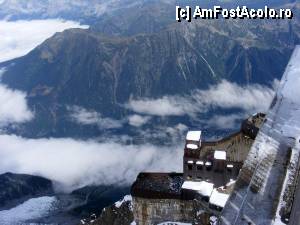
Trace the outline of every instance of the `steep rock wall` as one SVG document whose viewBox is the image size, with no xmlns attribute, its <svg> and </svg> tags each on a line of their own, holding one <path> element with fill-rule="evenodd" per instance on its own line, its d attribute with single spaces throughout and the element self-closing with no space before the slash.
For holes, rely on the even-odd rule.
<svg viewBox="0 0 300 225">
<path fill-rule="evenodd" d="M 202 210 L 196 210 L 199 209 L 196 201 L 188 201 L 176 199 L 149 199 L 137 197 L 133 197 L 133 212 L 135 221 L 137 225 L 155 225 L 162 222 L 166 221 L 183 222 L 189 222 L 194 221 L 195 224 L 209 224 L 210 215 Z"/>
</svg>

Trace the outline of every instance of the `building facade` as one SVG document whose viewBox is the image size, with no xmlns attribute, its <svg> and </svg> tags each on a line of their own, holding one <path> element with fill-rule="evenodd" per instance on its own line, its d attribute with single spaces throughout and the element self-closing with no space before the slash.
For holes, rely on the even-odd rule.
<svg viewBox="0 0 300 225">
<path fill-rule="evenodd" d="M 240 170 L 248 154 L 260 127 L 264 120 L 265 114 L 256 114 L 244 121 L 243 122 L 240 131 L 220 140 L 212 142 L 208 142 L 201 140 L 201 131 L 191 131 L 187 134 L 183 160 L 184 180 L 200 181 L 204 180 L 207 181 L 211 181 L 219 186 L 224 185 L 237 177 Z M 190 137 L 194 137 L 193 141 Z"/>
</svg>

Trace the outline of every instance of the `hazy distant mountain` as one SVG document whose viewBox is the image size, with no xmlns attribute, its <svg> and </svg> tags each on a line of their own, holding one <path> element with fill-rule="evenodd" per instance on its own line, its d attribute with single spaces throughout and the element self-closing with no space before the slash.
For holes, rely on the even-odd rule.
<svg viewBox="0 0 300 225">
<path fill-rule="evenodd" d="M 97 17 L 107 12 L 116 10 L 122 8 L 132 7 L 134 5 L 139 5 L 144 1 L 130 0 L 93 0 L 89 1 L 85 0 L 34 0 L 24 1 L 6 0 L 2 0 L 0 3 L 0 18 L 16 19 L 21 18 L 49 18 L 56 17 L 80 19 L 88 19 L 91 17 Z"/>
<path fill-rule="evenodd" d="M 29 0 L 25 1 L 13 0 L 0 0 L 0 19 L 6 18 L 7 19 L 21 19 L 44 18 L 56 18 L 58 17 L 66 19 L 73 19 L 87 21 L 93 23 L 103 15 L 107 16 L 118 12 L 119 15 L 122 10 L 134 9 L 130 11 L 134 13 L 136 10 L 150 3 L 157 3 L 157 5 L 164 4 L 171 4 L 170 9 L 173 13 L 175 4 L 182 5 L 192 5 L 199 4 L 204 7 L 216 5 L 231 6 L 235 6 L 238 4 L 248 5 L 254 7 L 263 7 L 266 3 L 259 0 L 229 0 L 224 1 L 214 0 L 202 0 L 200 3 L 196 0 Z M 268 0 L 268 6 L 276 6 L 288 3 L 298 2 L 298 0 Z"/>
<path fill-rule="evenodd" d="M 29 136 L 97 136 L 110 133 L 106 131 L 99 131 L 99 126 L 80 126 L 70 120 L 68 110 L 74 105 L 98 112 L 104 117 L 108 117 L 120 121 L 133 113 L 124 106 L 130 99 L 149 98 L 157 98 L 168 95 L 184 95 L 195 89 L 203 89 L 224 79 L 242 84 L 255 83 L 264 84 L 270 86 L 274 78 L 280 79 L 295 44 L 300 42 L 299 18 L 297 17 L 290 21 L 268 21 L 256 20 L 200 21 L 189 24 L 185 23 L 167 23 L 159 29 L 151 29 L 156 23 L 146 23 L 148 15 L 156 16 L 169 9 L 168 5 L 164 5 L 165 9 L 144 14 L 145 21 L 136 15 L 143 15 L 140 11 L 124 17 L 122 26 L 115 25 L 116 30 L 104 29 L 103 21 L 107 21 L 106 27 L 113 27 L 110 22 L 117 21 L 119 17 L 101 21 L 102 25 L 97 24 L 89 30 L 72 29 L 55 35 L 26 56 L 16 60 L 8 67 L 7 71 L 3 76 L 3 82 L 14 88 L 22 90 L 28 93 L 30 106 L 35 112 L 36 118 L 20 130 L 21 134 Z M 163 118 L 156 118 L 159 124 L 177 124 L 180 120 L 191 126 L 185 119 Z M 111 132 L 129 134 L 136 128 L 126 127 Z M 110 35 L 116 34 L 117 38 Z M 155 3 L 152 7 L 158 7 Z"/>
</svg>

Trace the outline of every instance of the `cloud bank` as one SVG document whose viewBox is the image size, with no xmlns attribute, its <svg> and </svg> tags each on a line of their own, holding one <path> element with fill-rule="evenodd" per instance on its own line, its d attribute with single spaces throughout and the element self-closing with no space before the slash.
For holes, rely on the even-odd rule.
<svg viewBox="0 0 300 225">
<path fill-rule="evenodd" d="M 136 127 L 140 127 L 146 124 L 147 123 L 148 123 L 151 118 L 150 116 L 142 116 L 135 114 L 136 115 L 132 115 L 128 117 L 128 123 L 132 126 Z"/>
<path fill-rule="evenodd" d="M 0 173 L 9 171 L 17 173 L 22 173 L 38 175 L 54 180 L 61 184 L 65 191 L 70 191 L 76 188 L 92 184 L 131 184 L 135 179 L 138 173 L 142 171 L 181 171 L 182 147 L 164 147 L 149 145 L 123 145 L 109 142 L 103 143 L 99 143 L 95 141 L 83 141 L 71 139 L 25 139 L 21 137 L 10 135 L 0 135 Z"/>
<path fill-rule="evenodd" d="M 73 107 L 68 107 L 70 114 L 71 119 L 75 122 L 79 124 L 86 125 L 96 125 L 101 129 L 109 129 L 120 128 L 123 126 L 123 122 L 118 120 L 103 117 L 101 114 L 93 110 L 88 110 L 82 107 L 78 106 L 71 106 Z"/>
<path fill-rule="evenodd" d="M 5 86 L 0 84 L 0 127 L 5 126 L 9 124 L 26 122 L 27 121 L 31 120 L 33 118 L 33 114 L 30 110 L 27 104 L 26 98 L 26 94 L 20 91 L 10 89 Z"/>
<path fill-rule="evenodd" d="M 225 80 L 222 81 L 222 82 L 216 85 L 212 86 L 208 90 L 204 90 L 196 91 L 194 97 L 198 105 L 206 106 L 211 107 L 217 107 L 226 109 L 233 108 L 241 109 L 241 110 L 253 112 L 267 111 L 273 98 L 275 93 L 273 89 L 262 85 L 254 84 L 244 86 L 240 86 L 235 83 L 231 83 Z"/>
<path fill-rule="evenodd" d="M 158 127 L 155 131 L 147 129 L 143 130 L 145 138 L 148 134 L 154 137 L 158 135 L 166 135 L 175 139 L 172 146 L 162 146 L 151 144 L 137 144 L 125 145 L 110 139 L 102 139 L 102 143 L 95 140 L 84 141 L 69 138 L 53 139 L 27 139 L 13 135 L 0 135 L 0 173 L 8 172 L 23 173 L 42 176 L 55 181 L 59 190 L 68 191 L 91 184 L 118 184 L 123 185 L 132 183 L 140 171 L 182 171 L 182 162 L 183 146 L 178 145 L 178 136 L 188 129 L 184 124 L 178 124 L 173 127 Z M 179 116 L 186 115 L 194 117 L 199 113 L 204 113 L 210 109 L 218 108 L 225 109 L 234 108 L 241 109 L 241 113 L 213 117 L 205 122 L 207 126 L 213 126 L 226 128 L 235 126 L 237 120 L 250 111 L 258 112 L 267 110 L 275 92 L 270 88 L 258 85 L 249 85 L 241 87 L 223 80 L 222 82 L 205 90 L 198 90 L 187 96 L 166 96 L 159 99 L 148 99 L 130 100 L 126 107 L 137 113 L 130 116 L 121 121 L 103 117 L 100 113 L 77 106 L 69 107 L 71 119 L 80 124 L 87 125 L 96 125 L 104 129 L 116 128 L 126 123 L 136 127 L 141 127 L 155 116 Z M 21 92 L 12 90 L 0 85 L 0 105 L 8 105 L 0 108 L 0 122 L 21 122 L 31 119 L 33 115 L 27 107 L 25 94 Z"/>
<path fill-rule="evenodd" d="M 49 19 L 47 20 L 42 20 L 20 21 L 0 21 L 0 51 L 1 53 L 0 58 L 0 62 L 2 62 L 16 58 L 25 55 L 48 38 L 55 34 L 57 32 L 61 32 L 66 29 L 73 28 L 82 28 L 86 29 L 89 26 L 80 25 L 79 23 L 72 21 L 65 21 L 58 19 Z"/>
<path fill-rule="evenodd" d="M 247 118 L 247 115 L 242 113 L 235 113 L 237 114 L 221 115 L 215 115 L 213 116 L 209 119 L 203 122 L 207 127 L 212 128 L 223 129 L 234 129 L 240 126 L 240 120 L 243 119 Z"/>
<path fill-rule="evenodd" d="M 149 115 L 158 116 L 179 116 L 183 115 L 187 113 L 187 110 L 184 105 L 190 104 L 189 100 L 186 99 L 182 97 L 176 96 L 164 96 L 164 97 L 157 99 L 148 99 L 150 98 L 141 99 L 137 100 L 131 99 L 126 106 L 128 108 L 135 112 Z"/>
<path fill-rule="evenodd" d="M 274 96 L 274 90 L 268 87 L 256 84 L 243 86 L 223 80 L 223 81 L 216 85 L 211 86 L 208 90 L 195 90 L 188 96 L 167 96 L 157 99 L 131 99 L 126 105 L 127 108 L 137 113 L 155 116 L 180 116 L 187 115 L 193 117 L 198 113 L 203 113 L 208 111 L 213 108 L 229 109 L 234 108 L 250 113 L 267 111 Z"/>
</svg>

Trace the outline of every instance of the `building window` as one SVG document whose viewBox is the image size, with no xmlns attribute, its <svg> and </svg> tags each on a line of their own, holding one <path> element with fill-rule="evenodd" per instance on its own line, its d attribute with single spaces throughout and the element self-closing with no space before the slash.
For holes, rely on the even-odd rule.
<svg viewBox="0 0 300 225">
<path fill-rule="evenodd" d="M 193 167 L 194 161 L 190 160 L 188 161 L 187 162 L 188 166 L 188 170 L 193 170 Z"/>
<path fill-rule="evenodd" d="M 212 169 L 212 163 L 209 161 L 208 160 L 205 164 L 206 170 L 209 171 Z"/>
</svg>

